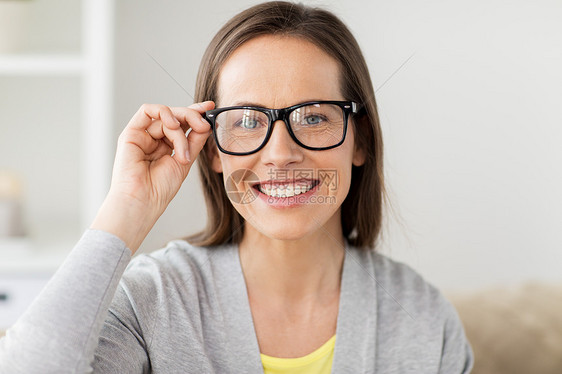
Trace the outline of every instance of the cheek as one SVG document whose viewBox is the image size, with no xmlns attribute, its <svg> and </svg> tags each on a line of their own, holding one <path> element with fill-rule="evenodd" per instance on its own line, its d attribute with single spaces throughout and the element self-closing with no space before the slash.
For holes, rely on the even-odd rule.
<svg viewBox="0 0 562 374">
<path fill-rule="evenodd" d="M 340 186 L 340 193 L 346 196 L 349 190 L 351 184 L 352 168 L 354 161 L 354 143 L 355 142 L 351 141 L 346 144 L 345 153 L 341 156 L 340 160 L 346 160 L 341 163 L 339 176 L 340 178 L 339 182 Z M 353 133 L 349 135 L 353 136 Z"/>
<path fill-rule="evenodd" d="M 259 182 L 259 178 L 252 167 L 251 160 L 241 156 L 233 156 L 224 154 L 220 154 L 220 161 L 223 177 L 223 182 L 227 195 L 238 211 L 237 204 L 244 204 L 258 196 L 251 188 L 252 185 Z"/>
<path fill-rule="evenodd" d="M 340 175 L 338 192 L 344 197 L 348 194 L 351 182 L 351 163 L 350 165 L 340 170 Z"/>
<path fill-rule="evenodd" d="M 339 151 L 344 151 L 335 153 L 330 159 L 325 159 L 323 163 L 326 167 L 319 169 L 318 176 L 322 185 L 321 193 L 328 196 L 338 196 L 338 200 L 342 200 L 346 197 L 350 187 L 351 182 L 352 164 L 352 152 L 344 148 Z"/>
<path fill-rule="evenodd" d="M 213 147 L 208 152 L 208 157 L 210 160 L 212 170 L 217 173 L 223 173 L 223 163 L 222 158 L 220 152 L 216 146 L 216 145 L 211 146 Z"/>
<path fill-rule="evenodd" d="M 240 156 L 234 156 L 223 154 L 221 152 L 219 159 L 220 167 L 225 179 L 230 175 L 240 173 L 242 170 L 249 169 L 244 163 Z"/>
<path fill-rule="evenodd" d="M 213 167 L 215 171 L 220 169 L 220 172 L 224 173 L 225 178 L 239 170 L 252 168 L 250 163 L 245 157 L 241 156 L 235 156 L 229 155 L 222 153 L 217 150 L 218 155 L 214 161 Z"/>
</svg>

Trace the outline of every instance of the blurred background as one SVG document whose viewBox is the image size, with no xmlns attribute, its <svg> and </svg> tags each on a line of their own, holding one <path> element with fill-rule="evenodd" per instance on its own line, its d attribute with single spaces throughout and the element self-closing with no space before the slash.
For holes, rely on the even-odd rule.
<svg viewBox="0 0 562 374">
<path fill-rule="evenodd" d="M 488 286 L 516 284 L 527 281 L 561 282 L 562 246 L 562 69 L 562 2 L 558 0 L 516 1 L 491 0 L 455 1 L 326 0 L 302 2 L 326 7 L 341 17 L 355 34 L 370 67 L 384 133 L 387 186 L 392 207 L 388 211 L 380 251 L 410 265 L 443 290 L 471 290 Z M 26 299 L 5 291 L 19 282 L 29 295 L 42 286 L 90 223 L 108 189 L 117 137 L 140 105 L 146 102 L 178 106 L 191 105 L 198 64 L 207 44 L 225 21 L 256 1 L 43 0 L 1 1 L 0 6 L 0 277 L 0 300 L 16 299 L 24 306 Z M 198 174 L 195 167 L 177 196 L 140 249 L 146 253 L 204 227 L 206 215 Z M 13 317 L 0 309 L 6 322 Z"/>
</svg>

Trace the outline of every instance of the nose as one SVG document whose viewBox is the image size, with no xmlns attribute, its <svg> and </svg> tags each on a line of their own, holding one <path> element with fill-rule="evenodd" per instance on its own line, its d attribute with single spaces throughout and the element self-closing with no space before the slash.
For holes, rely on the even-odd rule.
<svg viewBox="0 0 562 374">
<path fill-rule="evenodd" d="M 288 166 L 289 164 L 301 162 L 303 158 L 303 153 L 301 148 L 292 138 L 283 120 L 277 120 L 273 125 L 272 133 L 267 143 L 261 151 L 261 158 L 264 163 L 277 168 L 283 168 Z"/>
</svg>

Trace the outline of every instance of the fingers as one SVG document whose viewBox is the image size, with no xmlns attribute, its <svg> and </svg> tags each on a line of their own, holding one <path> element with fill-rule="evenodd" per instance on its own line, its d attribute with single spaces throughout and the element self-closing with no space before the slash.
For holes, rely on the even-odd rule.
<svg viewBox="0 0 562 374">
<path fill-rule="evenodd" d="M 213 108 L 215 104 L 211 101 L 193 104 L 189 107 L 178 107 L 170 108 L 166 106 L 157 104 L 143 104 L 126 127 L 132 130 L 136 133 L 133 137 L 138 145 L 148 154 L 155 150 L 158 146 L 157 140 L 161 140 L 173 149 L 175 153 L 175 157 L 181 162 L 186 164 L 196 157 L 200 150 L 199 144 L 202 138 L 207 138 L 210 133 L 210 126 L 208 122 L 202 118 L 202 113 Z M 191 142 L 186 139 L 185 132 L 190 128 L 199 135 L 192 137 Z M 190 143 L 195 147 L 194 152 L 190 151 Z"/>
<path fill-rule="evenodd" d="M 186 140 L 184 131 L 181 127 L 180 121 L 176 118 L 168 107 L 160 107 L 158 112 L 153 114 L 159 115 L 160 121 L 156 120 L 145 130 L 153 139 L 167 139 L 172 143 L 176 156 L 184 163 L 189 163 L 188 145 Z"/>
<path fill-rule="evenodd" d="M 189 106 L 188 107 L 188 108 L 196 110 L 202 114 L 203 112 L 214 109 L 215 103 L 212 101 L 206 101 L 199 103 L 195 103 Z"/>
<path fill-rule="evenodd" d="M 180 121 L 185 133 L 190 127 L 195 131 L 201 133 L 207 133 L 210 129 L 210 124 L 201 116 L 205 111 L 210 110 L 214 108 L 214 102 L 210 101 L 199 103 L 195 103 L 187 107 L 174 107 L 170 108 L 175 117 Z"/>
<path fill-rule="evenodd" d="M 187 156 L 189 160 L 195 159 L 203 147 L 210 133 L 211 128 L 210 125 L 201 115 L 206 111 L 214 108 L 214 102 L 210 101 L 205 101 L 207 102 L 193 104 L 187 108 L 183 107 L 173 107 L 171 109 L 174 114 L 180 121 L 185 131 L 192 129 L 187 135 L 188 152 Z"/>
<path fill-rule="evenodd" d="M 210 101 L 207 101 L 202 103 L 196 103 L 186 108 L 171 108 L 175 116 L 184 124 L 188 124 L 191 131 L 187 134 L 188 150 L 189 158 L 194 159 L 199 154 L 205 143 L 210 133 L 211 128 L 210 125 L 201 115 L 206 111 L 214 108 L 214 102 Z"/>
</svg>

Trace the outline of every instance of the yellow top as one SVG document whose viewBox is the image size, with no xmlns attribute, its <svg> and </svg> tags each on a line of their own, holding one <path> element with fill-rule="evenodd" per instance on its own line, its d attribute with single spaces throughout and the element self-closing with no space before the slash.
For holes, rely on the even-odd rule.
<svg viewBox="0 0 562 374">
<path fill-rule="evenodd" d="M 331 372 L 335 343 L 336 335 L 331 338 L 319 348 L 313 352 L 305 356 L 296 358 L 281 358 L 273 357 L 261 354 L 261 358 L 264 369 L 264 374 L 330 374 Z"/>
</svg>

